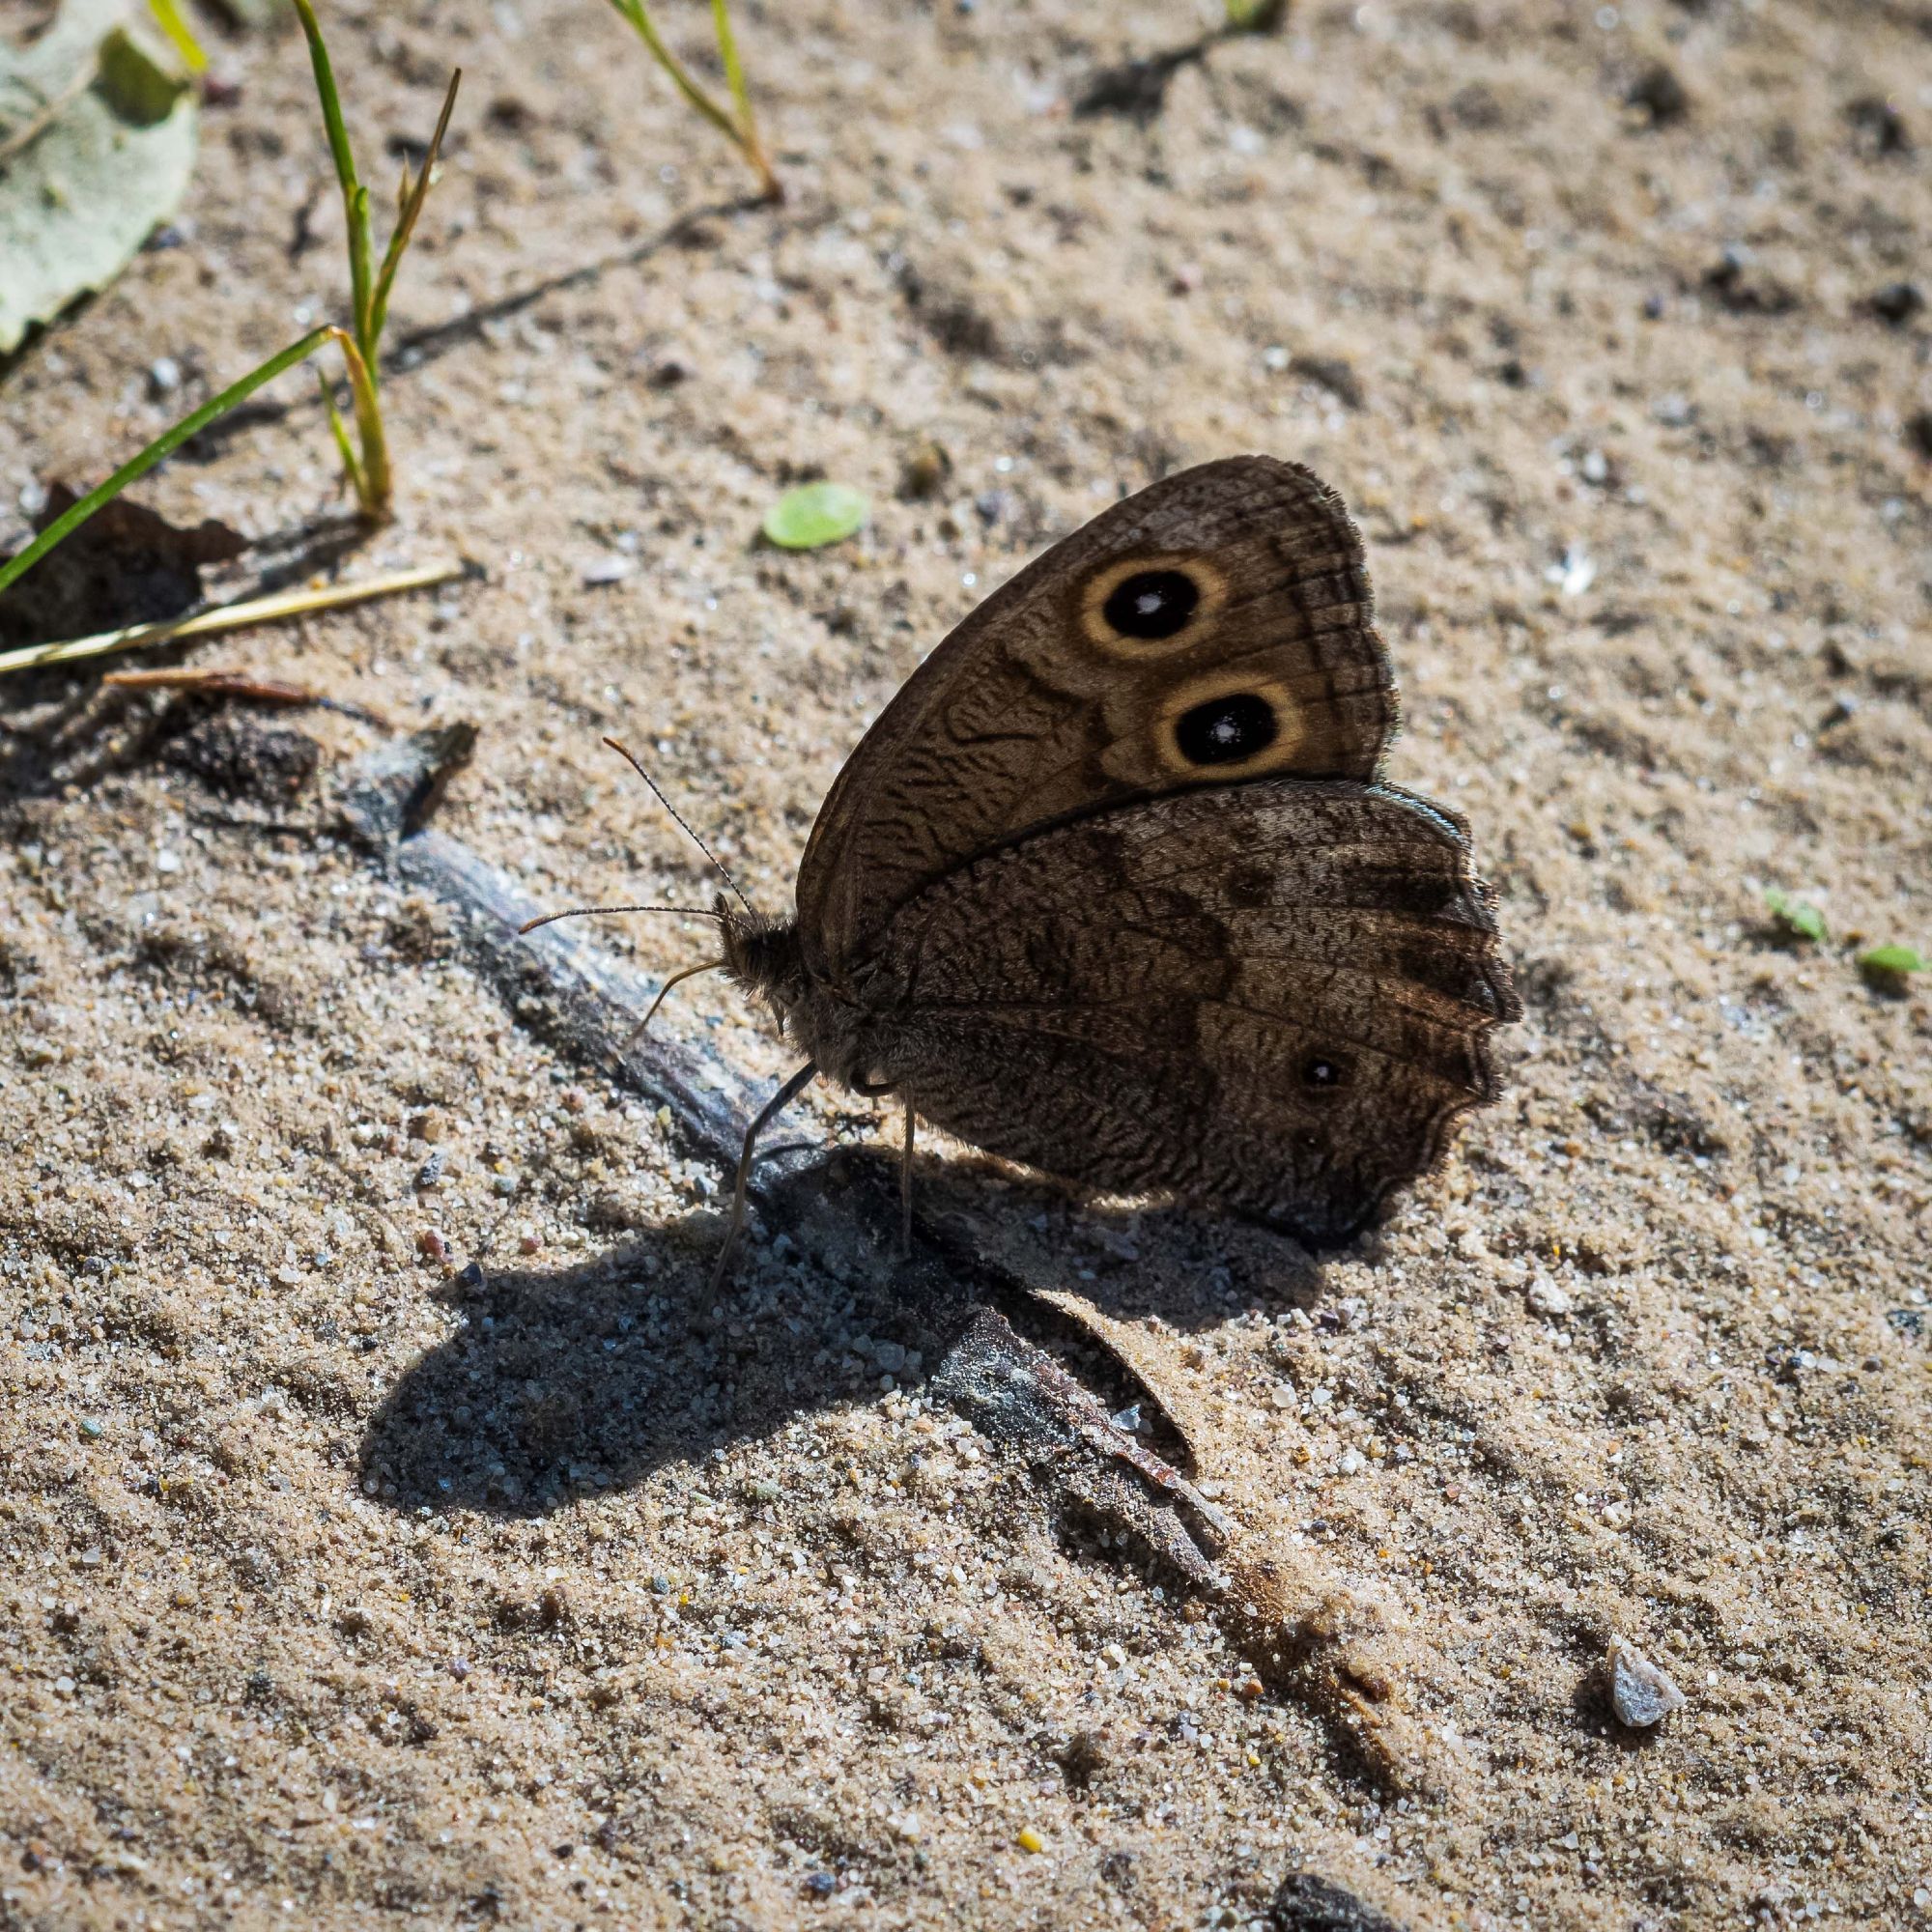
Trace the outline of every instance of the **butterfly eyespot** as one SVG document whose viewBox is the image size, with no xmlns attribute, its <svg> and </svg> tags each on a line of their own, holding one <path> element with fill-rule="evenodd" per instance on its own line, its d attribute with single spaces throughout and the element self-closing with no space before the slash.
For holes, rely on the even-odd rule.
<svg viewBox="0 0 1932 1932">
<path fill-rule="evenodd" d="M 1348 1062 L 1340 1056 L 1319 1052 L 1310 1055 L 1302 1064 L 1301 1078 L 1303 1086 L 1313 1092 L 1334 1091 L 1347 1084 L 1350 1069 Z"/>
<path fill-rule="evenodd" d="M 1201 589 L 1193 578 L 1180 570 L 1156 569 L 1138 572 L 1122 580 L 1107 596 L 1100 611 L 1105 621 L 1120 637 L 1157 641 L 1177 635 L 1191 621 L 1201 602 Z"/>
<path fill-rule="evenodd" d="M 1265 866 L 1241 867 L 1229 880 L 1228 895 L 1231 904 L 1241 910 L 1254 910 L 1268 905 L 1273 897 L 1275 882 L 1273 870 Z"/>
<path fill-rule="evenodd" d="M 1274 707 L 1264 698 L 1253 693 L 1236 692 L 1209 699 L 1182 713 L 1175 724 L 1175 743 L 1182 757 L 1198 767 L 1245 762 L 1269 749 L 1280 735 L 1280 724 Z"/>
</svg>

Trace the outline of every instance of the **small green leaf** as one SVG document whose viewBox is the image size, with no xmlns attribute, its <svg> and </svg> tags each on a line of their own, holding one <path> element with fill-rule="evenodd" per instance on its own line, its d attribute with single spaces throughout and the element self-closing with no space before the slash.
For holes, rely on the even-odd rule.
<svg viewBox="0 0 1932 1932">
<path fill-rule="evenodd" d="M 1892 943 L 1874 948 L 1861 954 L 1858 961 L 1861 969 L 1868 974 L 1885 976 L 1903 975 L 1929 969 L 1932 964 L 1915 949 L 1904 944 Z"/>
<path fill-rule="evenodd" d="M 865 494 L 849 486 L 831 482 L 815 482 L 789 491 L 773 504 L 763 520 L 762 532 L 771 543 L 792 551 L 815 549 L 840 541 L 857 531 L 867 520 L 870 506 Z"/>
<path fill-rule="evenodd" d="M 1823 942 L 1827 936 L 1826 921 L 1818 908 L 1806 901 L 1794 899 L 1777 888 L 1770 888 L 1764 892 L 1764 901 L 1769 911 L 1785 928 L 1797 936 L 1815 942 Z"/>
</svg>

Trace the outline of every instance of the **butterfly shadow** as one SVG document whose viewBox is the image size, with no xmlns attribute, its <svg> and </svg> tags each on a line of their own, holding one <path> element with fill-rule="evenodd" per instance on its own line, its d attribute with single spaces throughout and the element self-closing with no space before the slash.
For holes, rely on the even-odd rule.
<svg viewBox="0 0 1932 1932">
<path fill-rule="evenodd" d="M 831 1279 L 825 1269 L 793 1267 L 782 1236 L 756 1264 L 748 1260 L 714 1292 L 710 1280 L 724 1223 L 709 1209 L 641 1232 L 590 1259 L 565 1266 L 463 1271 L 445 1293 L 462 1324 L 408 1369 L 364 1432 L 359 1471 L 364 1491 L 395 1508 L 469 1508 L 520 1519 L 548 1515 L 584 1496 L 631 1488 L 666 1465 L 699 1466 L 715 1449 L 776 1435 L 797 1415 L 878 1398 L 884 1377 L 915 1389 L 971 1316 L 968 1302 L 894 1293 L 896 1268 L 860 1265 L 855 1276 L 877 1281 L 879 1293 Z M 829 1214 L 826 1194 L 853 1179 L 873 1195 L 872 1175 L 853 1177 L 839 1155 L 800 1170 L 792 1183 Z M 854 1227 L 854 1245 L 882 1255 L 881 1243 Z"/>
<path fill-rule="evenodd" d="M 913 1261 L 897 1261 L 897 1163 L 880 1149 L 845 1148 L 790 1163 L 764 1205 L 765 1248 L 711 1288 L 722 1217 L 707 1208 L 640 1232 L 581 1263 L 461 1273 L 444 1292 L 462 1325 L 406 1371 L 364 1433 L 359 1470 L 365 1491 L 397 1508 L 469 1508 L 508 1517 L 545 1516 L 582 1497 L 634 1486 L 667 1464 L 696 1465 L 731 1443 L 771 1437 L 801 1414 L 878 1398 L 884 1377 L 915 1390 L 982 1308 L 992 1304 L 1109 1405 L 1127 1406 L 1151 1393 L 1089 1332 L 1029 1289 L 1068 1289 L 1118 1319 L 1153 1317 L 1183 1332 L 1208 1328 L 1239 1312 L 1319 1304 L 1321 1263 L 1286 1237 L 1190 1211 L 1089 1206 L 982 1160 L 922 1155 L 914 1172 L 922 1233 Z M 801 1248 L 837 1268 L 789 1264 Z"/>
</svg>

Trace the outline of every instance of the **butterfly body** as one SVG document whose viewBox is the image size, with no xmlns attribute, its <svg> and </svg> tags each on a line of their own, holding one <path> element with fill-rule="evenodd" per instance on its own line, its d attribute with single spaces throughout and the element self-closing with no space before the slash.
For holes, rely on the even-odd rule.
<svg viewBox="0 0 1932 1932">
<path fill-rule="evenodd" d="M 896 1093 L 914 1114 L 986 1151 L 1095 1191 L 1214 1204 L 1324 1244 L 1345 1240 L 1441 1152 L 1456 1118 L 1495 1094 L 1488 1035 L 1520 1013 L 1496 944 L 1493 897 L 1472 871 L 1464 821 L 1379 778 L 1397 712 L 1392 672 L 1375 627 L 1360 538 L 1335 493 L 1299 466 L 1252 455 L 1186 470 L 1111 507 L 988 597 L 917 669 L 846 762 L 819 812 L 799 872 L 796 917 L 772 921 L 719 900 L 725 965 L 811 1059 L 762 1114 L 752 1134 L 817 1070 L 864 1094 Z"/>
</svg>

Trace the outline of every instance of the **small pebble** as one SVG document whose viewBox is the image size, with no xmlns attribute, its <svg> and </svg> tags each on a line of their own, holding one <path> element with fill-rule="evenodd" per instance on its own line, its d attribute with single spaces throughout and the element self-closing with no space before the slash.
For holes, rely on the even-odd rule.
<svg viewBox="0 0 1932 1932">
<path fill-rule="evenodd" d="M 1573 1300 L 1568 1292 L 1547 1277 L 1540 1276 L 1531 1281 L 1526 1293 L 1527 1304 L 1533 1313 L 1547 1317 L 1556 1317 L 1569 1314 L 1573 1308 Z"/>
<path fill-rule="evenodd" d="M 414 1178 L 414 1186 L 419 1190 L 435 1188 L 440 1182 L 446 1164 L 446 1155 L 440 1149 L 437 1149 L 423 1161 Z"/>
<path fill-rule="evenodd" d="M 174 357 L 162 356 L 151 363 L 148 370 L 148 381 L 151 393 L 156 397 L 170 394 L 181 386 L 183 376 L 181 364 Z"/>
<path fill-rule="evenodd" d="M 1917 285 L 1909 281 L 1900 281 L 1883 287 L 1870 298 L 1869 305 L 1873 313 L 1889 326 L 1901 327 L 1914 319 L 1926 305 L 1924 297 Z"/>
<path fill-rule="evenodd" d="M 1606 1660 L 1611 1676 L 1613 1705 L 1620 1721 L 1633 1728 L 1652 1727 L 1686 1703 L 1684 1695 L 1667 1674 L 1644 1657 L 1622 1636 L 1612 1636 Z"/>
<path fill-rule="evenodd" d="M 1015 1841 L 1019 1848 L 1031 1854 L 1037 1854 L 1045 1851 L 1044 1842 L 1038 1833 L 1030 1826 L 1021 1829 L 1016 1834 Z"/>
<path fill-rule="evenodd" d="M 900 497 L 908 500 L 927 500 L 938 495 L 952 471 L 952 459 L 946 450 L 936 443 L 928 442 L 911 452 L 902 467 L 899 488 Z"/>
<path fill-rule="evenodd" d="M 424 1229 L 417 1235 L 416 1243 L 419 1254 L 429 1261 L 440 1263 L 448 1259 L 449 1250 L 443 1236 L 436 1229 Z"/>
<path fill-rule="evenodd" d="M 1682 121 L 1691 109 L 1690 98 L 1674 71 L 1661 61 L 1649 66 L 1630 87 L 1626 95 L 1626 103 L 1646 115 L 1651 126 L 1661 128 Z"/>
<path fill-rule="evenodd" d="M 633 561 L 623 556 L 614 555 L 601 558 L 587 565 L 582 573 L 582 582 L 587 587 L 603 587 L 621 582 L 632 574 L 636 566 Z"/>
</svg>

